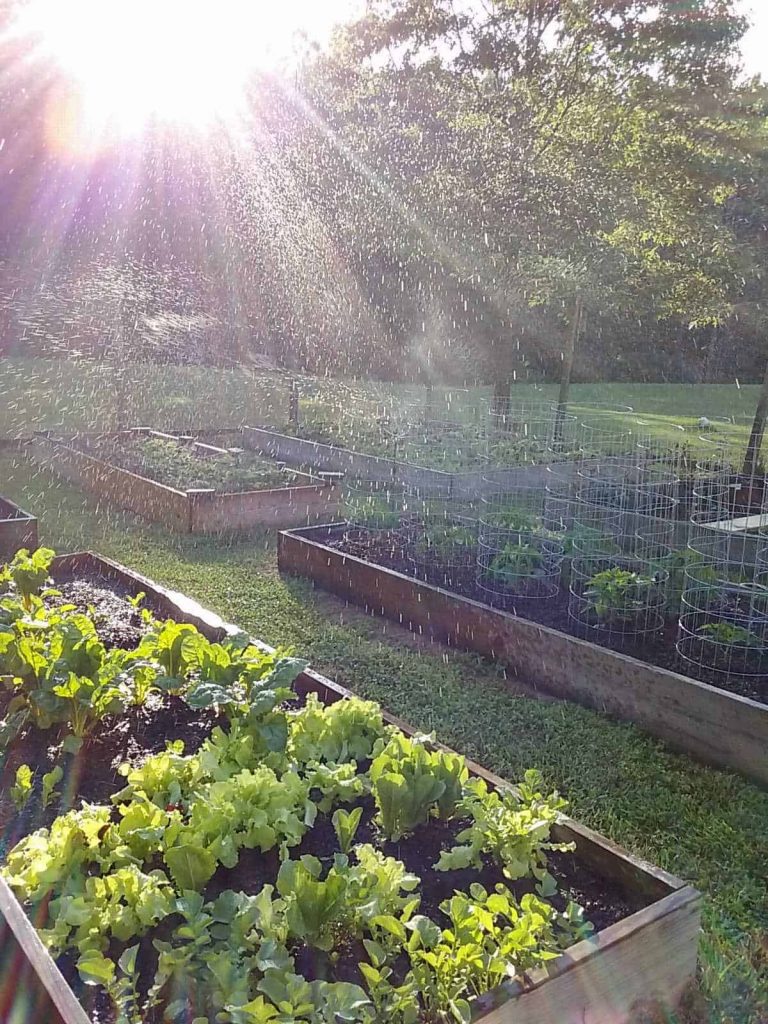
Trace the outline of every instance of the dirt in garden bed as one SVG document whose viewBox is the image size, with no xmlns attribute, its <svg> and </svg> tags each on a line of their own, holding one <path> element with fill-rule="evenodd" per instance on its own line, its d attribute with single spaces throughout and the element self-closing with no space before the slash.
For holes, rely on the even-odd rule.
<svg viewBox="0 0 768 1024">
<path fill-rule="evenodd" d="M 676 620 L 667 620 L 660 632 L 640 637 L 634 641 L 594 628 L 585 628 L 574 622 L 569 612 L 569 592 L 562 585 L 556 595 L 540 599 L 513 596 L 501 597 L 491 593 L 477 583 L 476 550 L 468 548 L 461 558 L 455 558 L 452 565 L 445 566 L 438 557 L 417 549 L 396 531 L 372 531 L 368 534 L 356 530 L 331 536 L 320 541 L 331 548 L 453 592 L 462 596 L 652 664 L 690 677 L 727 691 L 768 704 L 768 676 L 726 679 L 724 673 L 712 671 L 682 659 L 676 649 L 678 625 Z"/>
</svg>

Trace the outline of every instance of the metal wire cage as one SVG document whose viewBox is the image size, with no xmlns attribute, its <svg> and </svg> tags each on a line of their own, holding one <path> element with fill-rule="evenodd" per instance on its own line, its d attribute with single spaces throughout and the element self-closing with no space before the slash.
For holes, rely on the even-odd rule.
<svg viewBox="0 0 768 1024">
<path fill-rule="evenodd" d="M 508 408 L 502 411 L 495 409 L 490 412 L 488 424 L 488 465 L 495 466 L 545 465 L 575 457 L 577 417 L 568 413 L 561 413 L 548 402 L 540 399 L 520 399 L 514 395 Z"/>
<path fill-rule="evenodd" d="M 520 599 L 539 600 L 553 598 L 559 591 L 564 550 L 563 535 L 548 528 L 546 520 L 546 490 L 541 487 L 518 486 L 494 490 L 490 484 L 481 500 L 477 552 L 477 585 L 487 596 L 490 603 L 503 605 Z"/>
<path fill-rule="evenodd" d="M 406 556 L 411 565 L 411 571 L 418 579 L 455 590 L 473 584 L 477 552 L 478 519 L 474 517 L 457 514 L 446 506 L 411 517 L 405 530 Z"/>
<path fill-rule="evenodd" d="M 428 419 L 420 418 L 408 425 L 399 438 L 398 447 L 402 460 L 412 467 L 442 471 L 446 473 L 460 473 L 479 469 L 487 463 L 487 418 L 483 414 L 464 420 Z"/>
<path fill-rule="evenodd" d="M 394 484 L 350 479 L 345 482 L 343 494 L 343 513 L 350 527 L 360 531 L 367 531 L 373 533 L 389 532 L 403 529 L 407 522 L 407 501 L 403 488 Z"/>
<path fill-rule="evenodd" d="M 676 646 L 681 661 L 700 676 L 708 677 L 748 694 L 768 679 L 768 560 L 765 556 L 760 532 L 749 531 L 750 517 L 742 514 L 753 506 L 751 492 L 748 501 L 740 501 L 744 480 L 733 463 L 734 453 L 728 440 L 714 439 L 701 445 L 693 496 L 695 509 L 691 521 Z M 759 526 L 763 520 L 761 514 L 756 517 Z"/>
<path fill-rule="evenodd" d="M 564 486 L 550 487 L 552 512 L 571 524 L 568 548 L 571 555 L 568 612 L 577 634 L 596 640 L 603 638 L 632 645 L 664 629 L 668 599 L 669 559 L 672 548 L 677 505 L 674 470 L 664 464 L 661 452 L 643 423 L 596 412 L 580 426 L 580 457 L 571 479 L 570 496 Z"/>
</svg>

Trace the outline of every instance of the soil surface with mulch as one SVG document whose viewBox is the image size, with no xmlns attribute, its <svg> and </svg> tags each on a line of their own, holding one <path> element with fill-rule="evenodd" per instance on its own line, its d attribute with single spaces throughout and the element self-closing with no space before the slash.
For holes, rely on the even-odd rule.
<svg viewBox="0 0 768 1024">
<path fill-rule="evenodd" d="M 426 551 L 411 542 L 400 531 L 371 531 L 352 530 L 331 535 L 319 542 L 336 550 L 384 567 L 520 617 L 652 664 L 696 679 L 721 689 L 768 704 L 768 675 L 726 678 L 725 673 L 709 670 L 682 658 L 676 650 L 678 624 L 676 619 L 667 619 L 660 631 L 633 638 L 626 638 L 598 627 L 587 626 L 573 619 L 569 611 L 569 590 L 562 584 L 556 595 L 537 598 L 493 593 L 478 584 L 476 565 L 477 549 L 468 546 L 449 564 L 435 552 Z"/>
</svg>

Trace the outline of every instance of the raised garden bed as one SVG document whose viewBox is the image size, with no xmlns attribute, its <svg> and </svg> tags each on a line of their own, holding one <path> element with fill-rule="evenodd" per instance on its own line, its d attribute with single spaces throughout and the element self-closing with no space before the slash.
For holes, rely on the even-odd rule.
<svg viewBox="0 0 768 1024">
<path fill-rule="evenodd" d="M 119 506 L 180 532 L 197 533 L 246 530 L 256 527 L 301 525 L 326 517 L 338 507 L 339 495 L 334 480 L 286 469 L 278 463 L 256 458 L 246 449 L 240 432 L 194 438 L 176 437 L 142 428 L 108 435 L 80 435 L 63 438 L 50 433 L 37 435 L 27 447 L 32 457 L 65 478 Z"/>
<path fill-rule="evenodd" d="M 0 559 L 10 556 L 20 548 L 28 548 L 33 549 L 38 546 L 38 524 L 36 518 L 20 508 L 10 500 L 0 497 Z"/>
<path fill-rule="evenodd" d="M 552 627 L 563 609 L 557 600 L 518 602 L 520 614 L 489 605 L 475 588 L 470 596 L 461 596 L 453 589 L 463 577 L 474 582 L 474 563 L 456 567 L 449 584 L 439 586 L 389 566 L 386 562 L 400 559 L 402 553 L 380 533 L 376 542 L 350 543 L 345 524 L 280 533 L 277 558 L 282 571 L 312 579 L 318 585 L 347 600 L 435 639 L 497 660 L 534 687 L 634 723 L 674 747 L 707 762 L 736 771 L 768 785 L 768 704 L 735 694 L 627 654 L 571 635 Z M 544 622 L 530 620 L 534 605 Z"/>
<path fill-rule="evenodd" d="M 577 1020 L 583 1024 L 619 1024 L 655 1004 L 673 1008 L 695 974 L 701 897 L 683 882 L 623 852 L 599 836 L 565 818 L 550 829 L 553 842 L 575 845 L 575 853 L 553 853 L 550 863 L 566 895 L 579 896 L 599 926 L 596 935 L 580 939 L 554 959 L 494 988 L 465 1008 L 475 1023 L 506 1024 Z M 4 920 L 0 941 L 0 961 L 4 974 L 2 1020 L 56 1020 L 65 1024 L 103 1024 L 111 1018 L 92 987 L 82 988 L 66 954 L 60 962 L 67 979 L 43 945 L 31 921 L 6 882 L 0 878 L 0 910 Z M 106 622 L 124 628 L 113 620 L 124 597 L 145 593 L 145 605 L 180 622 L 190 621 L 213 642 L 222 642 L 237 631 L 194 603 L 96 555 L 82 554 L 58 559 L 53 569 L 57 585 L 114 591 Z M 331 681 L 305 669 L 294 682 L 295 697 L 288 706 L 296 722 L 305 722 L 298 733 L 315 745 L 317 721 L 331 722 L 322 709 L 352 696 Z M 416 866 L 453 842 L 454 827 L 433 817 L 411 839 L 395 840 L 380 851 Z M 313 975 L 323 963 L 337 977 L 363 957 L 358 946 L 342 952 L 337 960 L 306 941 L 306 957 L 295 941 L 291 947 L 298 966 Z M 246 890 L 275 859 L 269 854 L 229 868 L 208 893 L 212 897 L 239 884 Z M 197 915 L 194 892 L 187 892 L 182 911 L 192 919 L 185 931 L 185 920 L 177 913 L 161 937 L 177 949 L 174 926 L 178 924 L 190 948 L 208 926 Z M 318 829 L 318 822 L 303 834 L 313 836 L 312 852 L 325 859 L 325 868 L 343 874 L 346 862 L 333 857 L 335 827 Z M 473 872 L 447 871 L 429 894 L 422 888 L 426 909 L 455 883 L 462 890 Z M 368 733 L 358 725 L 349 735 L 348 742 L 367 736 L 367 744 L 380 733 L 375 705 L 354 705 L 367 722 Z M 382 838 L 363 800 L 351 800 L 364 808 L 359 826 L 361 838 L 382 844 Z M 507 783 L 467 761 L 468 772 L 501 795 L 512 791 Z M 347 1015 L 344 1019 L 386 1022 L 400 1019 L 392 1012 L 370 1008 L 370 1015 Z M 225 916 L 215 934 L 238 933 L 238 919 Z M 70 802 L 88 779 L 86 774 L 72 776 L 68 790 Z M 90 849 L 108 844 L 108 829 L 91 833 Z M 84 960 L 95 981 L 102 963 L 96 952 Z M 375 762 L 393 742 L 385 735 L 371 751 Z M 436 746 L 425 748 L 439 764 L 455 763 Z M 490 861 L 483 869 L 482 883 L 492 889 L 495 878 Z M 223 983 L 228 994 L 236 992 L 237 974 L 225 973 Z M 413 738 L 409 727 L 385 715 L 383 720 Z M 283 891 L 290 904 L 300 890 L 297 880 Z M 388 921 L 378 920 L 379 944 L 386 941 Z M 511 806 L 522 806 L 533 797 L 518 794 L 511 798 Z M 120 952 L 121 940 L 115 938 L 107 950 L 112 958 Z M 73 906 L 66 918 L 74 928 L 81 919 Z M 139 962 L 151 954 L 142 939 L 137 952 Z M 360 771 L 368 771 L 365 750 L 359 750 Z M 152 804 L 160 815 L 177 813 L 176 809 Z M 295 732 L 291 732 L 294 755 L 302 763 Z M 406 939 L 428 926 L 424 923 L 407 930 Z M 520 883 L 506 878 L 505 883 L 521 895 Z M 45 901 L 40 907 L 39 925 L 49 912 Z M 204 966 L 189 975 L 203 983 Z M 145 882 L 142 891 L 159 882 L 157 874 Z M 324 748 L 328 763 L 342 759 Z M 141 842 L 150 841 L 150 833 L 141 832 Z M 128 628 L 141 629 L 141 623 L 127 622 Z M 22 857 L 22 873 L 32 865 Z M 129 775 L 134 792 L 140 781 Z M 224 914 L 229 896 L 216 912 Z M 252 1020 L 243 1013 L 230 1020 Z M 271 946 L 270 959 L 276 959 L 279 953 Z M 142 1022 L 157 1019 L 139 1013 Z M 229 968 L 236 966 L 231 955 L 226 961 Z M 354 972 L 350 983 L 355 984 L 361 979 Z M 131 603 L 122 612 L 132 616 Z M 405 739 L 403 748 L 416 749 Z"/>
<path fill-rule="evenodd" d="M 471 499 L 486 491 L 502 487 L 525 486 L 545 486 L 549 478 L 547 464 L 499 468 L 487 468 L 464 472 L 453 472 L 418 466 L 407 462 L 362 453 L 340 447 L 307 440 L 259 427 L 244 427 L 243 435 L 247 446 L 294 466 L 308 467 L 316 471 L 326 470 L 343 473 L 353 479 L 375 483 L 391 483 L 396 486 L 423 487 L 431 493 L 453 498 Z M 571 463 L 563 463 L 558 469 L 563 478 L 570 472 Z"/>
</svg>

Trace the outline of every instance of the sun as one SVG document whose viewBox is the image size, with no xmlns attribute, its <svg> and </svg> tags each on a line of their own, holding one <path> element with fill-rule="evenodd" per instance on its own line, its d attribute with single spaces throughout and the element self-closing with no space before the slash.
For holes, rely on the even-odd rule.
<svg viewBox="0 0 768 1024">
<path fill-rule="evenodd" d="M 300 10 L 305 0 L 188 0 L 31 0 L 23 15 L 24 32 L 35 39 L 39 53 L 66 83 L 69 93 L 68 102 L 90 130 L 125 136 L 143 131 L 151 124 L 163 123 L 200 129 L 239 117 L 246 106 L 249 83 L 257 71 L 270 67 L 289 47 L 291 38 L 300 25 Z"/>
</svg>

